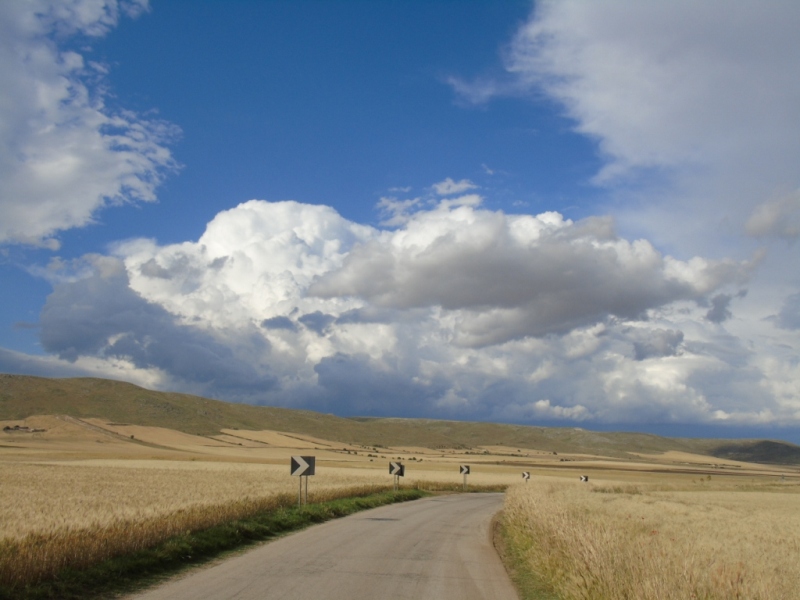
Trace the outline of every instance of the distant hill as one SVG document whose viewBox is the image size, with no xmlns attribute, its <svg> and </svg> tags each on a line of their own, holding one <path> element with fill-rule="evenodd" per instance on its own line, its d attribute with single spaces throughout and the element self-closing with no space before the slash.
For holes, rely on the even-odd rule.
<svg viewBox="0 0 800 600">
<path fill-rule="evenodd" d="M 714 440 L 669 438 L 641 433 L 606 433 L 574 428 L 559 428 L 423 419 L 377 418 L 345 418 L 309 411 L 223 402 L 186 394 L 152 391 L 124 382 L 93 378 L 52 379 L 29 376 L 0 374 L 0 420 L 22 419 L 34 415 L 68 415 L 80 418 L 104 418 L 114 422 L 163 427 L 198 435 L 214 435 L 225 429 L 274 430 L 369 446 L 418 446 L 432 448 L 468 448 L 497 445 L 562 453 L 576 453 L 624 458 L 631 453 L 659 453 L 669 451 L 681 451 L 743 461 L 773 464 L 800 464 L 800 447 L 783 442 L 759 440 Z"/>
<path fill-rule="evenodd" d="M 789 465 L 800 464 L 800 447 L 791 444 L 766 440 L 758 440 L 719 445 L 714 448 L 714 456 L 732 460 L 772 464 L 782 464 Z"/>
</svg>

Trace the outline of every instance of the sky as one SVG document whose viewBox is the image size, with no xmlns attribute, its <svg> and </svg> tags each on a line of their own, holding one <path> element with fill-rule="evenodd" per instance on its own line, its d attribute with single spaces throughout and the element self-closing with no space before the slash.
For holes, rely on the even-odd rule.
<svg viewBox="0 0 800 600">
<path fill-rule="evenodd" d="M 800 44 L 800 5 L 795 0 L 642 2 L 626 0 L 536 2 L 311 0 L 28 0 L 0 5 L 0 372 L 57 377 L 94 376 L 232 401 L 359 415 L 475 420 L 712 437 L 771 437 L 800 443 Z"/>
</svg>

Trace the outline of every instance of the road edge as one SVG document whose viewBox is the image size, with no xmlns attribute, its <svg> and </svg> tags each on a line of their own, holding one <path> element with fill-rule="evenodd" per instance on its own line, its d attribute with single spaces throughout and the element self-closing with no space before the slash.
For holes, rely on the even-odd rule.
<svg viewBox="0 0 800 600">
<path fill-rule="evenodd" d="M 561 600 L 556 594 L 549 590 L 542 580 L 531 570 L 525 558 L 524 550 L 515 546 L 511 537 L 508 532 L 502 508 L 493 517 L 490 524 L 490 533 L 491 541 L 513 584 L 520 600 Z"/>
<path fill-rule="evenodd" d="M 0 587 L 0 600 L 88 600 L 121 596 L 141 591 L 193 568 L 206 565 L 228 554 L 252 547 L 313 525 L 384 505 L 420 499 L 432 494 L 420 489 L 402 489 L 396 492 L 386 491 L 366 496 L 347 497 L 300 507 L 277 508 L 251 517 L 217 525 L 201 531 L 191 532 L 171 538 L 153 547 L 103 561 L 82 570 L 64 569 L 54 579 L 15 588 L 7 586 Z"/>
</svg>

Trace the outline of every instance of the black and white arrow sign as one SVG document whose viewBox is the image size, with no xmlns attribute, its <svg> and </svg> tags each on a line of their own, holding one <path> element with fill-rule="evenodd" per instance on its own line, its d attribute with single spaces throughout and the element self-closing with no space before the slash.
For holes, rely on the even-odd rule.
<svg viewBox="0 0 800 600">
<path fill-rule="evenodd" d="M 470 466 L 468 465 L 461 465 L 460 468 L 460 474 L 465 475 L 471 474 L 470 473 Z"/>
<path fill-rule="evenodd" d="M 522 478 L 527 481 L 528 480 L 530 479 L 530 473 L 528 472 L 523 472 L 522 474 Z"/>
<path fill-rule="evenodd" d="M 315 456 L 291 456 L 291 476 L 311 476 L 315 475 Z"/>
<path fill-rule="evenodd" d="M 587 482 L 589 481 L 589 477 L 585 475 L 581 475 L 580 477 L 580 481 L 583 482 Z"/>
<path fill-rule="evenodd" d="M 400 477 L 404 477 L 404 464 L 397 462 L 390 462 L 389 471 L 391 475 L 395 475 Z"/>
</svg>

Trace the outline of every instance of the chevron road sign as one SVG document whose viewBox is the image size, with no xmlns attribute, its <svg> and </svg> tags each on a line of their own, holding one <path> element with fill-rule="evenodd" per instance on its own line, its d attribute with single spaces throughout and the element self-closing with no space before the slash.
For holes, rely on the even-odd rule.
<svg viewBox="0 0 800 600">
<path fill-rule="evenodd" d="M 530 473 L 528 472 L 523 472 L 522 474 L 522 478 L 525 480 L 526 484 L 530 478 Z"/>
<path fill-rule="evenodd" d="M 315 456 L 291 456 L 291 476 L 311 476 L 315 475 Z"/>
<path fill-rule="evenodd" d="M 397 462 L 390 462 L 389 468 L 389 472 L 393 477 L 393 489 L 396 491 L 399 487 L 399 478 L 404 476 L 404 464 Z"/>
<path fill-rule="evenodd" d="M 315 456 L 291 456 L 290 471 L 292 476 L 299 476 L 298 506 L 303 505 L 303 480 L 305 477 L 305 502 L 307 505 L 308 499 L 308 477 L 315 475 Z"/>
<path fill-rule="evenodd" d="M 467 492 L 467 477 L 470 472 L 470 466 L 468 465 L 460 465 L 460 472 L 463 476 L 463 490 Z"/>
<path fill-rule="evenodd" d="M 589 481 L 589 477 L 585 475 L 581 475 L 580 477 L 580 481 L 583 482 L 587 482 Z"/>
</svg>

